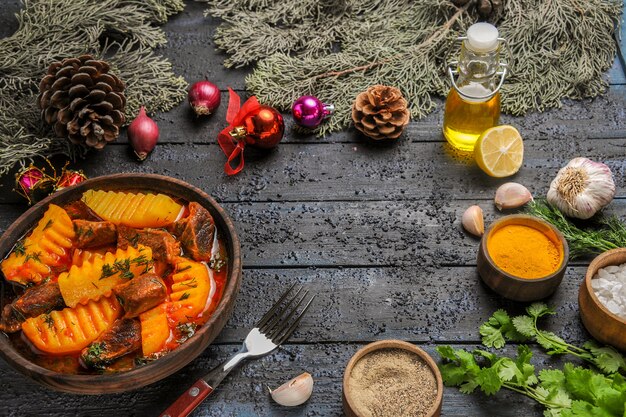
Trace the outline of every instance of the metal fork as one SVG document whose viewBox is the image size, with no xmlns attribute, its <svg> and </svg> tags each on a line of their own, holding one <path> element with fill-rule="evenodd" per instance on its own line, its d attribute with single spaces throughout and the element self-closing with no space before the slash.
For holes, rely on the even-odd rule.
<svg viewBox="0 0 626 417">
<path fill-rule="evenodd" d="M 245 359 L 250 358 L 257 358 L 268 354 L 277 348 L 289 338 L 308 309 L 316 295 L 312 295 L 298 314 L 298 310 L 310 292 L 299 287 L 293 296 L 287 299 L 295 286 L 295 283 L 277 301 L 248 334 L 239 351 L 230 359 L 210 371 L 206 375 L 199 379 L 162 413 L 160 417 L 184 417 L 189 415 L 222 381 L 229 373 L 233 369 Z"/>
</svg>

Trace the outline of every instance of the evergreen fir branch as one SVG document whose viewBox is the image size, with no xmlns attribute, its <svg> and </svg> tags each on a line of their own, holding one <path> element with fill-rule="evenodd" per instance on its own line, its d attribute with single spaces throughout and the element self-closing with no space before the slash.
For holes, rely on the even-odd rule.
<svg viewBox="0 0 626 417">
<path fill-rule="evenodd" d="M 113 70 L 126 84 L 126 116 L 129 123 L 137 113 L 140 105 L 145 105 L 149 111 L 167 111 L 184 99 L 187 85 L 183 79 L 174 75 L 170 63 L 154 53 L 153 49 L 166 43 L 165 33 L 154 23 L 164 23 L 169 16 L 182 10 L 184 5 L 181 0 L 24 0 L 24 7 L 17 15 L 19 29 L 11 36 L 0 40 L 0 175 L 4 175 L 18 162 L 23 165 L 37 157 L 49 157 L 59 154 L 73 158 L 86 155 L 86 148 L 69 144 L 65 138 L 57 138 L 48 126 L 43 125 L 36 102 L 39 82 L 53 61 L 89 53 L 103 58 L 110 62 Z"/>
<path fill-rule="evenodd" d="M 317 131 L 323 134 L 350 126 L 352 103 L 358 93 L 375 84 L 386 84 L 398 87 L 409 101 L 412 117 L 423 117 L 436 107 L 432 96 L 446 96 L 450 88 L 445 71 L 445 57 L 453 41 L 478 19 L 473 6 L 465 12 L 447 29 L 453 15 L 459 11 L 450 0 L 344 0 L 339 2 L 304 0 L 206 0 L 209 14 L 225 21 L 216 31 L 215 44 L 229 55 L 224 64 L 228 67 L 239 67 L 257 63 L 253 72 L 246 80 L 247 89 L 263 102 L 287 111 L 296 97 L 310 93 L 335 106 L 335 115 Z M 502 110 L 515 115 L 561 106 L 563 98 L 579 99 L 594 97 L 606 91 L 608 85 L 603 76 L 612 64 L 616 48 L 612 37 L 623 6 L 621 0 L 556 0 L 548 2 L 540 0 L 504 0 L 505 9 L 497 24 L 502 36 L 509 41 L 513 60 L 510 74 L 502 90 Z M 430 35 L 446 33 L 431 43 L 425 42 Z M 338 2 L 335 8 L 327 5 Z"/>
</svg>

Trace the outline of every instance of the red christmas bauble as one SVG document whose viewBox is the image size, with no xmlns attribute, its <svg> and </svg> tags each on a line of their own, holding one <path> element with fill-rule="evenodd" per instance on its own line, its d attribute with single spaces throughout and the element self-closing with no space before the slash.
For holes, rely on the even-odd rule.
<svg viewBox="0 0 626 417">
<path fill-rule="evenodd" d="M 284 133 L 284 123 L 282 115 L 275 109 L 269 106 L 263 105 L 250 111 L 250 112 L 243 117 L 241 126 L 236 127 L 229 133 L 238 140 L 244 140 L 246 144 L 262 148 L 273 148 L 282 140 Z"/>
<path fill-rule="evenodd" d="M 15 191 L 24 197 L 28 202 L 30 204 L 36 203 L 47 196 L 52 192 L 54 185 L 54 179 L 46 174 L 43 170 L 31 164 L 29 167 L 25 168 L 16 174 L 16 184 Z"/>
<path fill-rule="evenodd" d="M 55 191 L 57 191 L 65 188 L 71 186 L 78 184 L 86 180 L 87 178 L 81 169 L 79 171 L 63 168 L 61 175 L 57 179 L 55 186 Z"/>
</svg>

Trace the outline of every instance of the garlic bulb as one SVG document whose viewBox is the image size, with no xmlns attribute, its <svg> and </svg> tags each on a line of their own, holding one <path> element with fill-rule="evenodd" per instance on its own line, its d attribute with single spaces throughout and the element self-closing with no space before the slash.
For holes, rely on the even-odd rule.
<svg viewBox="0 0 626 417">
<path fill-rule="evenodd" d="M 465 230 L 470 233 L 480 238 L 484 233 L 484 225 L 483 212 L 481 208 L 477 205 L 473 205 L 468 208 L 463 214 L 462 219 L 462 224 Z"/>
<path fill-rule="evenodd" d="M 313 378 L 309 373 L 305 372 L 282 385 L 273 391 L 270 388 L 270 393 L 274 401 L 283 406 L 294 406 L 301 405 L 309 399 L 312 393 L 313 387 Z"/>
<path fill-rule="evenodd" d="M 613 200 L 615 193 L 615 187 L 611 171 L 605 164 L 592 161 L 586 158 L 579 157 L 571 160 L 565 167 L 560 170 L 550 186 L 547 196 L 547 200 L 565 214 L 571 217 L 582 219 L 588 219 Z"/>
<path fill-rule="evenodd" d="M 533 198 L 529 190 L 521 184 L 513 182 L 509 182 L 500 186 L 496 191 L 494 202 L 498 210 L 517 208 L 524 205 L 533 199 Z"/>
</svg>

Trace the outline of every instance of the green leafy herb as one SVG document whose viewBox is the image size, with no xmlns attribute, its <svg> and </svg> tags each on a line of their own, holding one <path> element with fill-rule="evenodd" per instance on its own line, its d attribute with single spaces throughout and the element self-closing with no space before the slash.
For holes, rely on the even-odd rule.
<svg viewBox="0 0 626 417">
<path fill-rule="evenodd" d="M 29 253 L 26 257 L 24 262 L 26 262 L 31 259 L 36 262 L 41 263 L 40 256 L 41 256 L 41 252 L 32 252 L 34 253 Z"/>
<path fill-rule="evenodd" d="M 198 278 L 194 277 L 189 280 L 181 282 L 181 284 L 190 288 L 196 288 L 198 285 L 197 279 Z"/>
<path fill-rule="evenodd" d="M 527 338 L 516 330 L 511 319 L 506 311 L 499 309 L 487 321 L 481 325 L 479 331 L 482 337 L 482 341 L 485 346 L 498 348 L 502 348 L 505 344 L 507 340 L 521 342 L 526 340 Z"/>
<path fill-rule="evenodd" d="M 529 397 L 542 404 L 545 408 L 544 416 L 553 417 L 581 417 L 586 416 L 623 417 L 626 403 L 626 384 L 623 377 L 618 374 L 608 377 L 590 370 L 568 363 L 564 365 L 563 369 L 541 370 L 537 376 L 534 365 L 531 364 L 532 353 L 526 345 L 520 345 L 515 359 L 480 350 L 469 352 L 462 349 L 456 350 L 447 345 L 436 348 L 443 360 L 440 368 L 444 383 L 448 386 L 458 386 L 461 392 L 468 394 L 478 389 L 489 395 L 493 395 L 503 388 L 511 390 Z"/>
<path fill-rule="evenodd" d="M 42 230 L 44 231 L 51 227 L 53 225 L 54 221 L 53 219 L 49 219 L 45 226 L 44 226 Z"/>
<path fill-rule="evenodd" d="M 534 303 L 525 309 L 528 314 L 516 317 L 512 319 L 502 310 L 496 311 L 480 328 L 483 344 L 488 347 L 502 348 L 506 341 L 520 342 L 532 340 L 538 343 L 549 355 L 570 354 L 596 366 L 604 373 L 611 374 L 618 372 L 626 373 L 626 361 L 622 355 L 612 347 L 606 346 L 602 347 L 591 341 L 587 342 L 581 347 L 570 344 L 556 334 L 538 328 L 538 320 L 542 317 L 555 314 L 555 310 L 542 303 Z"/>
<path fill-rule="evenodd" d="M 107 278 L 116 274 L 117 270 L 109 264 L 103 264 L 102 269 L 100 280 Z"/>
<path fill-rule="evenodd" d="M 588 227 L 582 228 L 578 226 L 572 221 L 564 216 L 562 212 L 542 199 L 531 202 L 527 207 L 526 213 L 542 219 L 550 223 L 558 229 L 564 236 L 568 243 L 570 254 L 570 259 L 574 259 L 579 257 L 598 254 L 608 250 L 620 247 L 626 247 L 626 224 L 618 218 L 614 216 L 606 217 L 601 214 L 594 217 Z"/>
<path fill-rule="evenodd" d="M 187 299 L 191 296 L 190 295 L 188 292 L 184 292 L 181 296 L 179 300 L 180 301 L 182 301 Z"/>
<path fill-rule="evenodd" d="M 55 325 L 53 318 L 49 315 L 51 314 L 44 314 L 43 317 L 43 321 L 45 322 L 49 329 L 55 328 L 54 327 L 54 323 Z"/>
<path fill-rule="evenodd" d="M 24 256 L 26 253 L 26 247 L 23 240 L 20 240 L 15 244 L 14 251 L 17 257 L 18 256 Z"/>
<path fill-rule="evenodd" d="M 179 273 L 187 270 L 192 268 L 193 267 L 189 264 L 181 268 L 177 269 L 176 273 Z"/>
</svg>

